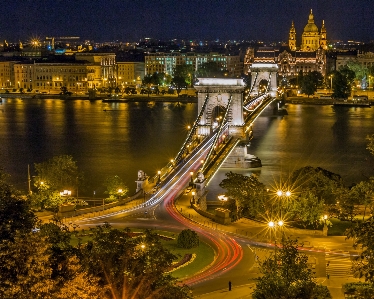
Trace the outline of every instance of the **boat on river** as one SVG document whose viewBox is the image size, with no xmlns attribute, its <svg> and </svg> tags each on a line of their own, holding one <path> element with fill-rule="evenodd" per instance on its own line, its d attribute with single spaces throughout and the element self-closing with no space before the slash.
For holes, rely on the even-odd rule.
<svg viewBox="0 0 374 299">
<path fill-rule="evenodd" d="M 371 102 L 367 101 L 351 101 L 345 100 L 347 101 L 343 101 L 337 100 L 339 101 L 334 101 L 333 104 L 334 106 L 338 106 L 355 107 L 371 107 Z"/>
<path fill-rule="evenodd" d="M 123 99 L 109 98 L 111 99 L 106 99 L 102 100 L 102 102 L 107 103 L 126 103 L 130 101 L 127 99 Z"/>
</svg>

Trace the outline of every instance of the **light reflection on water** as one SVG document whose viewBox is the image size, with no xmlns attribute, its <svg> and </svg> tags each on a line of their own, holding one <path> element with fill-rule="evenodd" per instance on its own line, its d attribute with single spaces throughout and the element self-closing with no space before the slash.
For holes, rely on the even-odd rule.
<svg viewBox="0 0 374 299">
<path fill-rule="evenodd" d="M 197 114 L 197 104 L 188 104 L 178 107 L 173 104 L 161 103 L 150 107 L 145 103 L 102 103 L 101 101 L 75 100 L 5 99 L 0 106 L 0 164 L 12 177 L 14 184 L 23 190 L 27 190 L 27 164 L 39 163 L 57 155 L 65 154 L 72 155 L 85 175 L 89 186 L 84 190 L 80 190 L 81 195 L 91 195 L 94 189 L 99 196 L 103 190 L 102 183 L 108 175 L 119 175 L 130 188 L 131 193 L 135 191 L 135 181 L 139 168 L 152 175 L 174 157 L 187 135 L 186 126 L 192 124 Z M 269 187 L 300 167 L 306 166 L 321 167 L 341 175 L 349 185 L 373 175 L 373 158 L 367 150 L 365 137 L 374 133 L 374 108 L 348 108 L 342 107 L 335 110 L 330 106 L 287 105 L 288 115 L 282 116 L 274 115 L 272 108 L 268 108 L 254 123 L 254 137 L 251 142 L 250 151 L 262 160 L 263 167 L 256 169 L 231 169 L 246 175 L 257 174 L 260 180 Z M 230 169 L 221 169 L 209 186 L 209 198 L 214 198 L 223 191 L 218 185 Z"/>
</svg>

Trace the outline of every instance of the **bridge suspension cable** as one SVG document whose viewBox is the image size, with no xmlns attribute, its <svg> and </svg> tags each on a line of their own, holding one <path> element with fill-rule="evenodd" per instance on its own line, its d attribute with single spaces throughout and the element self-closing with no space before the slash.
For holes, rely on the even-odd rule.
<svg viewBox="0 0 374 299">
<path fill-rule="evenodd" d="M 201 172 L 204 172 L 207 166 L 208 164 L 209 166 L 209 160 L 214 150 L 214 148 L 223 130 L 223 128 L 227 126 L 228 125 L 226 122 L 227 117 L 231 103 L 232 99 L 232 96 L 230 95 L 224 116 L 220 125 L 217 133 L 210 149 L 204 161 L 203 165 L 201 169 Z"/>
<path fill-rule="evenodd" d="M 189 132 L 187 137 L 180 150 L 177 155 L 175 159 L 174 159 L 176 164 L 178 164 L 181 159 L 184 152 L 185 151 L 188 144 L 191 140 L 196 130 L 198 124 L 205 110 L 207 104 L 209 100 L 209 94 L 207 94 L 206 98 L 202 106 L 198 116 L 194 123 L 194 124 Z"/>
<path fill-rule="evenodd" d="M 245 106 L 250 100 L 250 95 L 253 90 L 257 80 L 258 74 L 258 72 L 256 72 L 256 75 L 252 85 L 248 93 L 244 102 Z"/>
</svg>

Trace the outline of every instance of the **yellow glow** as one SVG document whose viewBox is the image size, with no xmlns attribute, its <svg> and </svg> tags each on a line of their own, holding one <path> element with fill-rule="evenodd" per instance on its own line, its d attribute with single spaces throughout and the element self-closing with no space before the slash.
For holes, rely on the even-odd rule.
<svg viewBox="0 0 374 299">
<path fill-rule="evenodd" d="M 278 190 L 277 193 L 278 196 L 282 196 L 283 194 L 284 193 L 280 190 Z"/>
<path fill-rule="evenodd" d="M 272 221 L 271 220 L 268 224 L 269 227 L 274 227 L 275 225 L 276 224 Z"/>
<path fill-rule="evenodd" d="M 281 220 L 279 221 L 278 222 L 278 226 L 283 226 L 284 222 Z"/>
<path fill-rule="evenodd" d="M 291 192 L 290 191 L 286 191 L 285 195 L 288 197 L 291 196 Z"/>
</svg>

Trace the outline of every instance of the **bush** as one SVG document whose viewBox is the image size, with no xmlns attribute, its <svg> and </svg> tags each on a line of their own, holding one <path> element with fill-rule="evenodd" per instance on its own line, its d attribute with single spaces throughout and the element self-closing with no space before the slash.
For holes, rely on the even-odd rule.
<svg viewBox="0 0 374 299">
<path fill-rule="evenodd" d="M 199 238 L 196 232 L 189 229 L 186 229 L 182 231 L 181 232 L 178 236 L 177 243 L 178 247 L 189 249 L 195 247 L 199 246 Z"/>
</svg>

